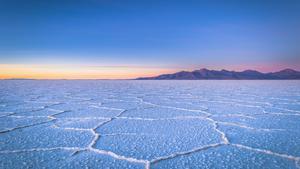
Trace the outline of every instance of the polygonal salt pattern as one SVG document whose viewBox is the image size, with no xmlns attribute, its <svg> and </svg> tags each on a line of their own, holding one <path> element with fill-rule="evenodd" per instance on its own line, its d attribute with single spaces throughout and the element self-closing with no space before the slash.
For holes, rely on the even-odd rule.
<svg viewBox="0 0 300 169">
<path fill-rule="evenodd" d="M 39 169 L 43 168 L 47 169 L 56 168 L 61 168 L 64 164 L 66 160 L 67 159 L 71 156 L 72 152 L 73 151 L 57 150 L 59 149 L 55 150 L 36 150 L 28 151 L 13 153 L 0 153 L 0 168 L 5 169 Z"/>
<path fill-rule="evenodd" d="M 134 169 L 144 169 L 145 167 L 143 163 L 135 163 L 124 160 L 119 160 L 107 155 L 101 154 L 96 153 L 92 151 L 84 151 L 79 153 L 68 158 L 61 166 L 61 168 L 100 168 L 119 169 L 123 168 Z"/>
<path fill-rule="evenodd" d="M 125 110 L 118 109 L 97 107 L 84 107 L 76 110 L 68 111 L 65 113 L 60 114 L 55 117 L 60 118 L 71 118 L 76 117 L 78 118 L 95 117 L 110 118 L 118 115 L 119 114 Z"/>
<path fill-rule="evenodd" d="M 140 109 L 145 108 L 152 107 L 152 106 L 146 103 L 139 102 L 133 101 L 134 102 L 122 101 L 116 101 L 112 100 L 111 102 L 105 102 L 103 103 L 103 107 L 107 107 L 109 108 L 125 110 L 136 109 Z"/>
<path fill-rule="evenodd" d="M 296 167 L 294 162 L 291 160 L 285 159 L 278 157 L 253 151 L 232 146 L 220 146 L 215 148 L 209 148 L 205 150 L 186 155 L 176 157 L 176 158 L 155 163 L 152 166 L 153 169 L 162 169 L 169 168 L 180 169 L 184 168 L 199 169 L 212 169 L 210 168 L 219 169 L 254 169 L 258 168 L 263 169 L 281 169 L 283 168 L 288 169 L 292 169 Z"/>
<path fill-rule="evenodd" d="M 259 148 L 282 154 L 288 154 L 292 156 L 299 157 L 300 155 L 300 147 L 297 145 L 300 145 L 300 131 L 275 131 L 259 130 L 244 128 L 238 126 L 228 125 L 224 125 L 220 124 L 220 130 L 227 134 L 226 135 L 230 142 L 234 144 L 240 144 L 255 148 Z"/>
<path fill-rule="evenodd" d="M 83 118 L 59 118 L 55 124 L 59 127 L 61 128 L 72 129 L 91 129 L 95 128 L 109 120 L 107 119 L 101 119 Z"/>
<path fill-rule="evenodd" d="M 146 168 L 263 168 L 267 169 L 280 168 L 300 168 L 300 131 L 300 81 L 294 81 L 148 81 L 124 80 L 120 81 L 98 80 L 8 80 L 0 82 L 0 168 Z"/>
<path fill-rule="evenodd" d="M 143 118 L 151 118 L 155 119 L 166 118 L 179 118 L 183 116 L 187 116 L 185 117 L 192 116 L 203 116 L 207 115 L 205 113 L 192 111 L 175 109 L 170 108 L 154 107 L 149 107 L 151 108 L 140 109 L 128 110 L 123 113 L 121 117 Z"/>
<path fill-rule="evenodd" d="M 0 151 L 9 150 L 17 150 L 28 149 L 40 148 L 63 147 L 85 147 L 91 142 L 93 138 L 93 134 L 88 131 L 81 131 L 65 130 L 60 128 L 56 128 L 51 125 L 51 123 L 46 124 L 36 125 L 30 127 L 18 129 L 13 131 L 1 134 L 0 141 L 3 144 L 0 144 Z"/>
<path fill-rule="evenodd" d="M 30 126 L 35 124 L 39 124 L 40 123 L 49 121 L 49 119 L 45 117 L 34 117 L 30 118 L 22 117 L 16 117 L 6 116 L 8 117 L 4 117 L 1 119 L 0 128 L 0 133 L 4 133 L 3 132 L 26 126 Z"/>
<path fill-rule="evenodd" d="M 217 121 L 221 124 L 237 126 L 240 126 L 246 128 L 253 128 L 253 130 L 278 131 L 298 131 L 296 130 L 300 128 L 300 113 L 299 115 L 295 114 L 279 114 L 273 113 L 275 114 L 260 114 L 251 116 L 237 115 L 233 115 L 213 116 L 212 118 Z"/>
<path fill-rule="evenodd" d="M 65 112 L 64 110 L 58 110 L 49 108 L 46 108 L 42 109 L 34 111 L 26 112 L 15 114 L 15 116 L 20 116 L 29 117 L 27 118 L 32 117 L 40 117 L 45 116 L 43 117 L 53 116 L 57 114 L 59 114 Z"/>
<path fill-rule="evenodd" d="M 221 143 L 222 141 L 220 134 L 214 130 L 214 128 L 207 119 L 190 119 L 168 120 L 137 120 L 117 119 L 98 128 L 96 132 L 100 133 L 101 137 L 96 144 L 95 148 L 112 151 L 125 156 L 135 157 L 133 158 L 151 160 L 162 156 L 166 156 L 177 152 L 181 152 L 211 144 Z"/>
</svg>

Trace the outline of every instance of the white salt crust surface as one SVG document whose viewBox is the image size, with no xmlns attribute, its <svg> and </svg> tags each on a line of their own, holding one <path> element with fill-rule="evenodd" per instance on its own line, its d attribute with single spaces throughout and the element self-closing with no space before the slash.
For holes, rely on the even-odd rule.
<svg viewBox="0 0 300 169">
<path fill-rule="evenodd" d="M 12 169 L 25 168 L 140 168 L 148 169 L 165 168 L 250 168 L 264 168 L 268 169 L 279 168 L 300 168 L 300 81 L 142 81 L 60 80 L 47 80 L 43 81 L 35 80 L 1 80 L 0 85 L 0 168 Z"/>
</svg>

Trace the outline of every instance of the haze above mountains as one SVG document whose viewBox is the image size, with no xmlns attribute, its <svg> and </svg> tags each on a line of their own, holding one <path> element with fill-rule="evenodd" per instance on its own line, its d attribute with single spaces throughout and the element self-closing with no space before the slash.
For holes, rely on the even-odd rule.
<svg viewBox="0 0 300 169">
<path fill-rule="evenodd" d="M 286 69 L 276 72 L 264 73 L 254 70 L 247 70 L 239 72 L 237 71 L 219 70 L 221 71 L 213 70 L 209 70 L 204 68 L 204 69 L 197 70 L 191 71 L 182 71 L 171 74 L 164 74 L 152 77 L 145 77 L 137 78 L 137 80 L 211 80 L 264 80 L 285 80 L 300 79 L 300 72 L 292 69 Z"/>
</svg>

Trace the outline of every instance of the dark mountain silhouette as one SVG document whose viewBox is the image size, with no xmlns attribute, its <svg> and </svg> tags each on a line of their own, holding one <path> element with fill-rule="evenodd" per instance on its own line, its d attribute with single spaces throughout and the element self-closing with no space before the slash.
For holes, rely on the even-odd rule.
<svg viewBox="0 0 300 169">
<path fill-rule="evenodd" d="M 209 70 L 204 68 L 204 69 L 197 70 L 191 71 L 182 71 L 172 74 L 165 74 L 153 77 L 145 77 L 137 78 L 137 80 L 203 80 L 207 79 L 226 80 L 281 80 L 296 79 L 300 79 L 300 72 L 292 69 L 285 69 L 277 72 L 265 73 L 260 72 L 255 70 L 247 70 L 239 72 L 235 71 L 221 70 L 222 71 L 213 70 Z"/>
</svg>

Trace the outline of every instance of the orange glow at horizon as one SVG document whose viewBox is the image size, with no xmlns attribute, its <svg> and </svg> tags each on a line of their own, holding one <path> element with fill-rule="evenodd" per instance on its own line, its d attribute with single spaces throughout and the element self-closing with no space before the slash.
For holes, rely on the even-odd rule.
<svg viewBox="0 0 300 169">
<path fill-rule="evenodd" d="M 219 65 L 211 66 L 191 66 L 188 68 L 179 68 L 181 67 L 171 68 L 150 67 L 144 66 L 100 66 L 78 65 L 72 65 L 64 64 L 66 65 L 44 64 L 0 64 L 0 79 L 24 78 L 33 79 L 131 79 L 139 77 L 148 77 L 155 76 L 163 74 L 173 73 L 184 70 L 187 71 L 191 71 L 196 70 L 202 68 L 206 68 L 214 70 L 221 70 Z M 286 68 L 290 68 L 298 70 L 298 66 L 294 65 L 287 66 L 283 64 L 259 65 L 260 64 L 254 65 L 252 63 L 251 67 L 244 65 L 240 65 L 222 66 L 224 69 L 238 71 L 242 71 L 247 69 L 252 69 L 264 72 L 272 72 L 281 70 Z"/>
<path fill-rule="evenodd" d="M 12 64 L 0 64 L 0 79 L 20 78 L 41 79 L 130 79 L 140 77 L 156 76 L 156 75 L 164 73 L 171 73 L 175 71 L 174 69 L 157 68 L 137 67 L 105 67 L 107 66 L 101 67 L 102 66 L 94 67 L 73 65 L 34 65 Z"/>
</svg>

